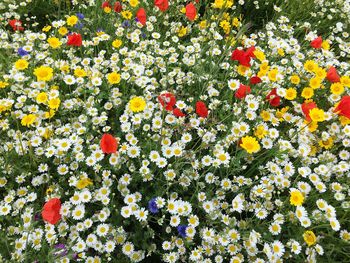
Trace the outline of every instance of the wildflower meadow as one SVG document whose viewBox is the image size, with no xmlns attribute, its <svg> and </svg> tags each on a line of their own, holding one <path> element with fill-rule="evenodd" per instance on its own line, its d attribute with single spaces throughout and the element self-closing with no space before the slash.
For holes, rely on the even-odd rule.
<svg viewBox="0 0 350 263">
<path fill-rule="evenodd" d="M 133 262 L 265 263 L 298 262 L 350 262 L 350 0 L 8 0 L 0 0 L 0 262 L 85 262 L 89 263 L 110 262 L 122 263 Z"/>
</svg>

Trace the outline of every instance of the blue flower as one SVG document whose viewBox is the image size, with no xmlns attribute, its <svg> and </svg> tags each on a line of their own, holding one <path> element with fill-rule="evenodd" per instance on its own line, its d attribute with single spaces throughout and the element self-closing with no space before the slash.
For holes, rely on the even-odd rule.
<svg viewBox="0 0 350 263">
<path fill-rule="evenodd" d="M 74 26 L 76 27 L 74 28 L 81 29 L 84 27 L 84 23 L 78 23 Z"/>
<path fill-rule="evenodd" d="M 125 27 L 130 27 L 130 22 L 128 20 L 124 20 L 126 21 L 123 21 L 122 26 Z"/>
<path fill-rule="evenodd" d="M 187 236 L 186 231 L 186 230 L 188 226 L 186 225 L 181 225 L 177 226 L 177 228 L 178 232 L 181 237 L 185 237 Z"/>
<path fill-rule="evenodd" d="M 21 47 L 18 49 L 18 53 L 21 57 L 24 56 L 28 55 L 29 53 Z"/>
<path fill-rule="evenodd" d="M 84 15 L 82 13 L 78 13 L 76 14 L 79 19 L 84 19 Z"/>
<path fill-rule="evenodd" d="M 148 205 L 148 209 L 149 209 L 151 213 L 155 214 L 159 212 L 159 210 L 156 203 L 156 198 L 152 198 L 149 202 Z"/>
</svg>

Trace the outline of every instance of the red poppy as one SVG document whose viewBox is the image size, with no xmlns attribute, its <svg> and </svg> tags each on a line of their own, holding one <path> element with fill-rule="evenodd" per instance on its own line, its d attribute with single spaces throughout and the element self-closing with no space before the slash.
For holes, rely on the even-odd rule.
<svg viewBox="0 0 350 263">
<path fill-rule="evenodd" d="M 245 51 L 240 49 L 235 49 L 232 54 L 231 56 L 231 60 L 235 60 L 239 61 L 240 64 L 244 66 L 248 67 L 252 66 L 250 64 L 251 58 L 255 58 L 254 52 L 255 48 L 256 47 L 252 46 Z"/>
<path fill-rule="evenodd" d="M 116 13 L 120 13 L 122 10 L 122 6 L 121 2 L 117 1 L 118 2 L 115 2 L 114 6 L 114 10 Z"/>
<path fill-rule="evenodd" d="M 239 99 L 243 99 L 247 95 L 251 93 L 251 89 L 250 86 L 245 85 L 241 84 L 240 85 L 235 94 L 235 97 Z"/>
<path fill-rule="evenodd" d="M 42 217 L 45 222 L 46 221 L 51 224 L 56 224 L 61 218 L 60 211 L 61 207 L 61 203 L 60 199 L 56 198 L 54 198 L 47 201 L 43 207 L 42 213 Z"/>
<path fill-rule="evenodd" d="M 350 119 L 350 96 L 343 96 L 341 100 L 334 110 L 334 112 L 342 116 L 344 116 Z"/>
<path fill-rule="evenodd" d="M 11 19 L 13 20 L 9 20 L 9 24 L 12 28 L 14 31 L 19 30 L 19 31 L 23 31 L 25 29 L 22 27 L 22 23 L 21 21 L 16 19 Z"/>
<path fill-rule="evenodd" d="M 168 0 L 154 0 L 154 5 L 158 7 L 162 12 L 163 10 L 163 12 L 167 10 L 169 6 Z"/>
<path fill-rule="evenodd" d="M 310 45 L 314 48 L 316 49 L 320 49 L 322 47 L 322 43 L 323 41 L 321 36 L 318 37 L 312 41 L 311 41 Z"/>
<path fill-rule="evenodd" d="M 118 143 L 117 139 L 110 134 L 105 133 L 102 137 L 100 143 L 101 150 L 106 154 L 116 153 L 118 147 Z"/>
<path fill-rule="evenodd" d="M 200 117 L 205 118 L 208 116 L 208 111 L 207 107 L 205 103 L 201 101 L 197 101 L 196 104 L 196 112 Z"/>
<path fill-rule="evenodd" d="M 276 107 L 278 107 L 280 104 L 281 99 L 280 98 L 277 94 L 277 89 L 275 88 L 271 90 L 269 94 L 268 94 L 266 98 L 269 102 L 271 106 Z"/>
<path fill-rule="evenodd" d="M 105 1 L 103 2 L 101 7 L 103 8 L 101 9 L 107 8 L 111 8 L 112 7 L 110 3 L 107 1 Z"/>
<path fill-rule="evenodd" d="M 254 85 L 255 84 L 261 83 L 262 81 L 258 76 L 254 76 L 250 78 L 250 83 Z"/>
<path fill-rule="evenodd" d="M 317 107 L 316 103 L 312 102 L 304 102 L 301 106 L 303 112 L 305 116 L 305 118 L 309 123 L 311 120 L 311 119 L 309 115 L 310 110 Z"/>
<path fill-rule="evenodd" d="M 331 66 L 328 70 L 326 78 L 331 82 L 333 83 L 335 82 L 339 82 L 340 80 L 340 76 L 339 76 L 335 67 Z"/>
<path fill-rule="evenodd" d="M 168 111 L 172 111 L 174 106 L 176 103 L 176 98 L 174 94 L 170 93 L 164 93 L 158 96 L 158 100 L 163 107 Z"/>
<path fill-rule="evenodd" d="M 172 111 L 175 116 L 178 117 L 183 117 L 187 115 L 183 113 L 180 109 L 176 108 L 174 109 L 172 110 L 174 111 Z"/>
<path fill-rule="evenodd" d="M 147 24 L 146 23 L 146 13 L 144 8 L 140 8 L 140 10 L 139 8 L 136 14 L 136 16 L 139 22 L 143 25 Z"/>
<path fill-rule="evenodd" d="M 73 33 L 69 35 L 68 34 L 68 38 L 67 45 L 72 46 L 81 46 L 82 44 L 82 38 L 81 34 L 77 33 Z"/>
<path fill-rule="evenodd" d="M 190 3 L 186 5 L 186 15 L 189 20 L 192 21 L 195 19 L 197 13 L 196 8 L 193 3 Z"/>
</svg>

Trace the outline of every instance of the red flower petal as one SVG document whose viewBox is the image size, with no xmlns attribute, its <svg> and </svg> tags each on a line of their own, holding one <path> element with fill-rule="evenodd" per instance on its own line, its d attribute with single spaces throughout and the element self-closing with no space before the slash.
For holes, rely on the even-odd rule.
<svg viewBox="0 0 350 263">
<path fill-rule="evenodd" d="M 350 96 L 343 96 L 341 100 L 337 106 L 333 111 L 342 116 L 344 116 L 350 119 Z"/>
<path fill-rule="evenodd" d="M 308 122 L 312 120 L 311 119 L 309 115 L 310 110 L 317 107 L 316 103 L 312 102 L 304 102 L 301 106 L 303 112 L 305 116 L 305 118 Z"/>
<path fill-rule="evenodd" d="M 173 110 L 173 114 L 177 117 L 184 117 L 187 115 L 183 113 L 180 109 L 176 108 Z"/>
<path fill-rule="evenodd" d="M 242 99 L 247 95 L 251 93 L 251 89 L 250 86 L 245 85 L 241 84 L 240 84 L 239 88 L 236 90 L 235 97 L 239 99 Z"/>
<path fill-rule="evenodd" d="M 158 7 L 162 12 L 163 10 L 163 12 L 167 10 L 169 6 L 168 0 L 155 0 L 154 3 L 154 5 Z"/>
<path fill-rule="evenodd" d="M 195 19 L 197 12 L 196 13 L 196 8 L 193 3 L 190 3 L 186 5 L 186 15 L 189 20 L 192 21 Z"/>
<path fill-rule="evenodd" d="M 326 78 L 331 82 L 333 83 L 335 82 L 339 82 L 340 80 L 340 76 L 339 76 L 335 67 L 331 66 L 328 71 L 327 74 Z"/>
<path fill-rule="evenodd" d="M 73 34 L 68 35 L 68 38 L 67 45 L 72 46 L 81 46 L 82 44 L 82 38 L 81 34 L 75 33 L 71 33 Z"/>
<path fill-rule="evenodd" d="M 323 41 L 321 36 L 318 37 L 312 41 L 311 41 L 310 45 L 314 48 L 316 49 L 320 49 L 322 47 L 322 43 Z"/>
<path fill-rule="evenodd" d="M 146 23 L 146 13 L 144 8 L 141 8 L 137 11 L 136 16 L 139 22 L 143 25 L 147 24 Z"/>
<path fill-rule="evenodd" d="M 61 218 L 60 211 L 61 207 L 61 203 L 60 199 L 56 198 L 52 198 L 54 199 L 50 199 L 48 202 L 47 201 L 43 207 L 42 216 L 44 221 L 46 221 L 50 223 L 51 224 L 56 224 Z"/>
<path fill-rule="evenodd" d="M 100 142 L 100 146 L 103 153 L 107 154 L 116 153 L 118 146 L 118 142 L 116 138 L 115 138 L 110 134 L 103 134 L 103 135 Z"/>
<path fill-rule="evenodd" d="M 208 116 L 208 110 L 204 102 L 200 101 L 197 101 L 196 104 L 196 112 L 200 117 L 205 118 Z"/>
</svg>

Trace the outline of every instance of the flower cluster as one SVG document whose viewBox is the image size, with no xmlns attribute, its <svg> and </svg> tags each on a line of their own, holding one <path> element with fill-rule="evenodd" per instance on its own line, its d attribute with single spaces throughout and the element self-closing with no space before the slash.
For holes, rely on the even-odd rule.
<svg viewBox="0 0 350 263">
<path fill-rule="evenodd" d="M 112 1 L 71 1 L 72 8 L 41 27 L 25 23 L 15 5 L 0 4 L 5 10 L 0 31 L 0 58 L 8 56 L 0 70 L 0 229 L 0 259 L 17 262 L 42 260 L 49 262 L 191 262 L 315 262 L 322 258 L 341 261 L 349 258 L 350 234 L 349 224 L 350 200 L 349 175 L 350 141 L 350 62 L 344 58 L 350 53 L 348 34 L 338 24 L 325 36 L 312 27 L 301 38 L 296 27 L 286 16 L 280 15 L 276 22 L 269 22 L 258 32 L 249 31 L 240 12 L 246 3 L 242 1 L 218 0 L 206 1 L 162 0 L 146 1 L 132 0 Z M 344 18 L 340 6 L 336 0 L 335 13 Z"/>
</svg>

